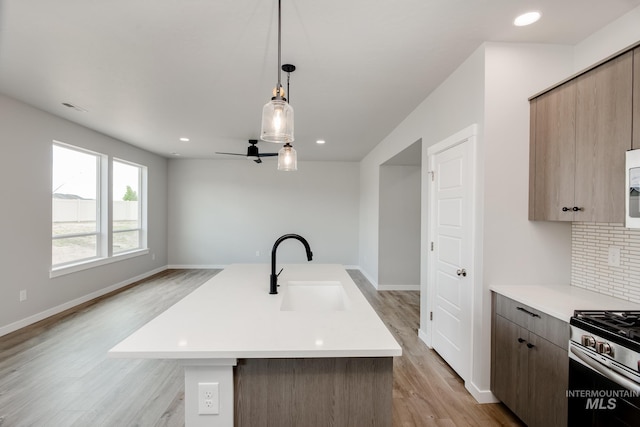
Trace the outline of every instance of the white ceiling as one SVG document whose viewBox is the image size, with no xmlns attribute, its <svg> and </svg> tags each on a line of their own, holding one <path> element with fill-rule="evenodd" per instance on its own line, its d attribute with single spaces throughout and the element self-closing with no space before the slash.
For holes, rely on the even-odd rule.
<svg viewBox="0 0 640 427">
<path fill-rule="evenodd" d="M 277 0 L 0 0 L 0 91 L 46 111 L 169 158 L 174 151 L 185 157 L 216 158 L 215 151 L 246 152 L 247 140 L 259 136 L 262 107 L 277 82 Z M 290 100 L 295 112 L 295 144 L 300 160 L 360 160 L 484 41 L 574 44 L 639 5 L 640 0 L 282 0 L 282 62 L 297 65 L 291 76 Z M 515 28 L 511 23 L 516 14 L 533 9 L 542 10 L 543 20 L 529 27 Z M 264 152 L 276 151 L 280 147 L 263 141 L 257 145 Z M 87 110 L 82 112 L 62 106 L 65 101 Z M 183 135 L 192 139 L 187 143 L 178 141 Z M 314 143 L 319 138 L 328 141 L 321 146 Z"/>
</svg>

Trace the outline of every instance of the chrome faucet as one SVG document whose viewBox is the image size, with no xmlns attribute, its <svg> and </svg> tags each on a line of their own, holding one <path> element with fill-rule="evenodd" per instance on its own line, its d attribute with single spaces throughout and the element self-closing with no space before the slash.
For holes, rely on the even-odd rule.
<svg viewBox="0 0 640 427">
<path fill-rule="evenodd" d="M 279 244 L 283 241 L 291 238 L 299 240 L 303 244 L 305 248 L 308 261 L 311 261 L 313 255 L 311 251 L 310 247 L 307 241 L 301 236 L 297 234 L 285 234 L 276 240 L 272 249 L 271 258 L 270 290 L 269 294 L 277 294 L 278 281 L 278 277 L 282 271 L 282 268 L 277 274 L 275 273 L 276 267 L 276 254 Z"/>
</svg>

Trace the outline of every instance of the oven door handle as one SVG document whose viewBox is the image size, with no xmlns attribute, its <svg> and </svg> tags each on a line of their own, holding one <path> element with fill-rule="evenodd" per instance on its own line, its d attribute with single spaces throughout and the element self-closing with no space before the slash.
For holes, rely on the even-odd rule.
<svg viewBox="0 0 640 427">
<path fill-rule="evenodd" d="M 600 374 L 619 385 L 640 394 L 640 386 L 635 382 L 630 380 L 618 373 L 605 366 L 577 347 L 570 344 L 570 352 L 572 353 L 582 362 L 593 369 Z"/>
</svg>

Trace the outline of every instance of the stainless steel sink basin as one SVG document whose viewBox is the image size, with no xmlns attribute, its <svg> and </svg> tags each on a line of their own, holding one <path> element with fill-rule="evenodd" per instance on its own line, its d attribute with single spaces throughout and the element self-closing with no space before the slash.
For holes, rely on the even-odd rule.
<svg viewBox="0 0 640 427">
<path fill-rule="evenodd" d="M 348 310 L 350 305 L 349 299 L 340 281 L 289 281 L 286 286 L 281 288 L 283 296 L 280 311 L 329 312 Z"/>
</svg>

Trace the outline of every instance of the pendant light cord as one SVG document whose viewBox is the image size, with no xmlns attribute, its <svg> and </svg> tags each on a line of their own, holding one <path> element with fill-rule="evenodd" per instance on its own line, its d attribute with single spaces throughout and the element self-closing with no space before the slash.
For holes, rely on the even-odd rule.
<svg viewBox="0 0 640 427">
<path fill-rule="evenodd" d="M 278 0 L 278 78 L 276 94 L 276 99 L 282 99 L 280 94 L 282 85 L 281 84 L 281 71 L 280 73 L 281 67 L 281 0 Z"/>
</svg>

